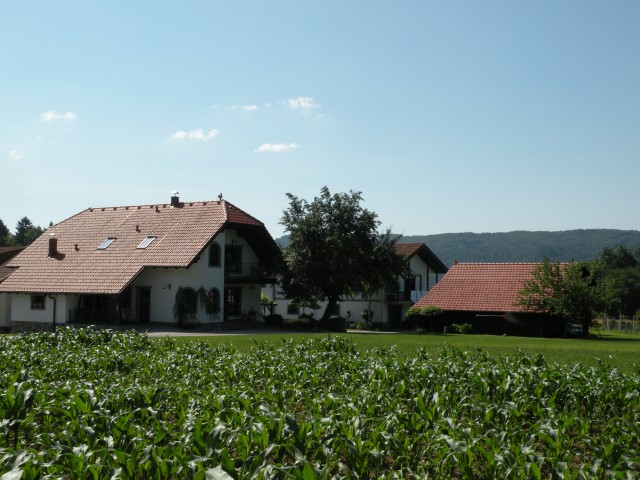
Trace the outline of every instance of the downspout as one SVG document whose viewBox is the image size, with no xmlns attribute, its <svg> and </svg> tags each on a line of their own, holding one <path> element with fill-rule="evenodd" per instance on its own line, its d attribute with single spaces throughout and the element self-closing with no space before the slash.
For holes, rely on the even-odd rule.
<svg viewBox="0 0 640 480">
<path fill-rule="evenodd" d="M 57 301 L 56 297 L 55 297 L 50 294 L 47 296 L 54 301 L 53 310 L 53 315 L 52 326 L 53 324 L 52 330 L 55 334 L 56 330 L 56 315 L 57 305 Z"/>
</svg>

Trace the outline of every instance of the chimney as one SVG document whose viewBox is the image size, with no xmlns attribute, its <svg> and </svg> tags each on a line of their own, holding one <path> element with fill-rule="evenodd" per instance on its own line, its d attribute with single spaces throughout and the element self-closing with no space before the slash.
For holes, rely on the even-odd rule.
<svg viewBox="0 0 640 480">
<path fill-rule="evenodd" d="M 180 204 L 179 196 L 179 192 L 177 191 L 172 191 L 171 194 L 171 206 L 174 207 L 178 207 Z"/>
<path fill-rule="evenodd" d="M 58 255 L 57 246 L 57 240 L 55 237 L 55 233 L 51 233 L 49 237 L 49 244 L 48 251 L 49 249 L 48 256 L 50 257 L 54 257 Z"/>
</svg>

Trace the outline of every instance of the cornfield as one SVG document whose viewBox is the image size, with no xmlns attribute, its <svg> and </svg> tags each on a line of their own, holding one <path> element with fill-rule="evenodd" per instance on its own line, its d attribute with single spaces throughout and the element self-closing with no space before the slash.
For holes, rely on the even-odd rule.
<svg viewBox="0 0 640 480">
<path fill-rule="evenodd" d="M 517 354 L 494 359 L 482 351 L 465 352 L 446 347 L 436 351 L 421 350 L 410 359 L 389 348 L 361 352 L 351 340 L 335 337 L 298 342 L 258 343 L 249 352 L 239 353 L 228 346 L 213 347 L 204 342 L 177 343 L 171 339 L 153 340 L 143 334 L 87 329 L 61 329 L 55 334 L 28 334 L 0 339 L 0 480 L 48 478 L 97 479 L 181 479 L 470 478 L 634 478 L 640 476 L 640 371 L 626 375 L 602 362 L 596 367 L 570 366 L 547 362 L 542 355 Z"/>
</svg>

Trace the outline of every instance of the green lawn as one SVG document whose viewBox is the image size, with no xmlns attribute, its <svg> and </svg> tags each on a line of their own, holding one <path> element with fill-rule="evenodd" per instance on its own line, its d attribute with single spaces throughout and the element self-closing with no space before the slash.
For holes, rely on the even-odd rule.
<svg viewBox="0 0 640 480">
<path fill-rule="evenodd" d="M 228 344 L 241 351 L 245 351 L 259 343 L 267 342 L 277 345 L 287 340 L 301 341 L 305 339 L 337 335 L 351 339 L 359 349 L 366 350 L 377 348 L 388 348 L 393 347 L 408 357 L 413 357 L 420 348 L 436 351 L 447 345 L 465 351 L 475 351 L 479 349 L 497 357 L 513 354 L 521 350 L 528 353 L 542 353 L 547 360 L 568 364 L 579 363 L 585 365 L 595 365 L 601 360 L 624 371 L 633 371 L 640 368 L 640 336 L 614 333 L 603 333 L 586 339 L 578 338 L 563 339 L 478 335 L 465 335 L 449 334 L 445 335 L 398 333 L 347 333 L 343 334 L 311 333 L 275 333 L 265 334 L 226 336 L 206 336 L 178 337 L 177 342 L 187 342 L 201 340 L 213 345 Z"/>
</svg>

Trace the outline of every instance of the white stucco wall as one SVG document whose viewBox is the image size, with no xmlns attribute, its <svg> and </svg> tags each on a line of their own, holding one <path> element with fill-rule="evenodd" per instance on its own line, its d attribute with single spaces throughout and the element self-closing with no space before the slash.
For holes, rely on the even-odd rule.
<svg viewBox="0 0 640 480">
<path fill-rule="evenodd" d="M 68 295 L 55 295 L 55 301 L 47 295 L 45 297 L 45 308 L 41 310 L 37 310 L 31 309 L 31 294 L 11 294 L 11 320 L 15 322 L 53 323 L 53 314 L 54 302 L 56 309 L 56 325 L 65 324 L 69 318 Z"/>
<path fill-rule="evenodd" d="M 221 305 L 221 312 L 213 317 L 207 314 L 198 302 L 197 318 L 200 323 L 217 323 L 223 321 L 224 313 L 225 275 L 224 273 L 225 244 L 242 245 L 242 263 L 258 263 L 258 258 L 243 238 L 237 236 L 235 230 L 227 230 L 217 235 L 214 240 L 220 246 L 221 254 L 221 266 L 209 266 L 209 244 L 203 252 L 199 259 L 188 269 L 180 268 L 146 268 L 131 284 L 132 311 L 136 313 L 137 288 L 145 287 L 150 289 L 151 303 L 150 322 L 175 323 L 173 309 L 177 288 L 191 288 L 197 291 L 202 287 L 206 289 L 217 288 L 220 295 Z M 241 290 L 241 307 L 242 313 L 246 313 L 252 308 L 259 312 L 260 298 L 260 285 L 237 285 Z M 233 285 L 233 281 L 227 281 L 227 286 Z"/>
</svg>

